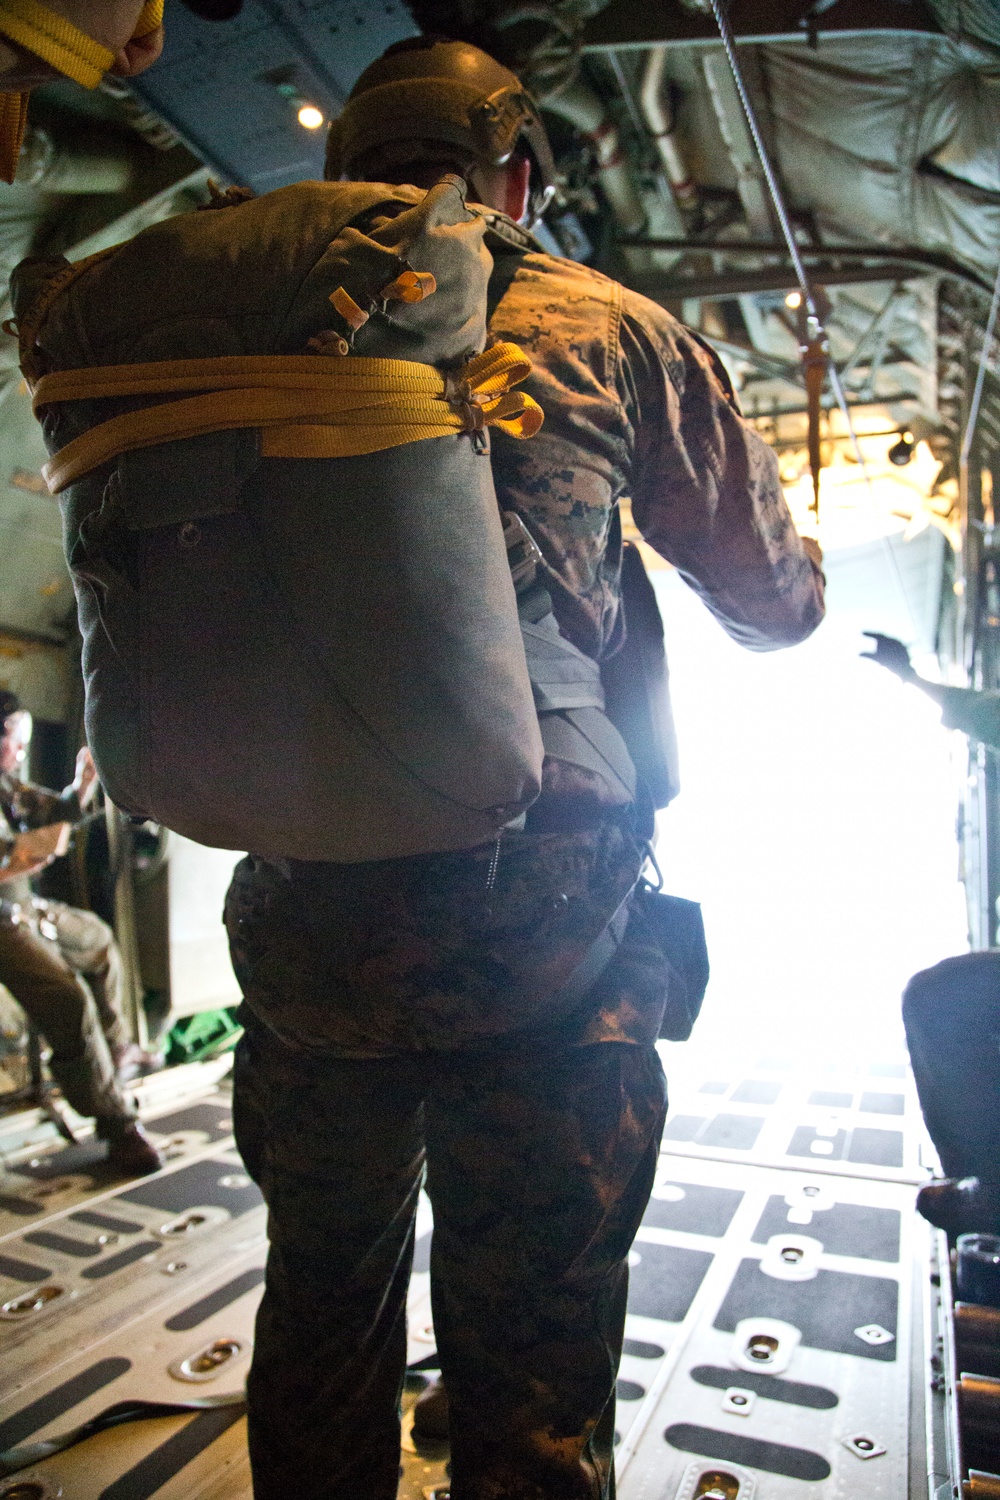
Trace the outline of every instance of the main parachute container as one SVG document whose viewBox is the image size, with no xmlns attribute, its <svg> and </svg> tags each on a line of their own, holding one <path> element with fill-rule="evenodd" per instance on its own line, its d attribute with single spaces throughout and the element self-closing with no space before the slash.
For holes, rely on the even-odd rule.
<svg viewBox="0 0 1000 1500">
<path fill-rule="evenodd" d="M 473 846 L 491 839 L 538 795 L 543 754 L 490 466 L 486 425 L 529 436 L 542 418 L 529 399 L 509 389 L 529 368 L 513 345 L 486 348 L 486 289 L 492 265 L 481 215 L 465 206 L 462 181 L 448 177 L 426 194 L 413 188 L 351 183 L 303 183 L 260 198 L 171 219 L 79 267 L 52 260 L 25 261 L 13 278 L 23 362 L 53 458 L 46 477 L 62 494 L 66 544 L 83 632 L 87 738 L 113 801 L 202 843 L 280 857 L 353 862 Z"/>
</svg>

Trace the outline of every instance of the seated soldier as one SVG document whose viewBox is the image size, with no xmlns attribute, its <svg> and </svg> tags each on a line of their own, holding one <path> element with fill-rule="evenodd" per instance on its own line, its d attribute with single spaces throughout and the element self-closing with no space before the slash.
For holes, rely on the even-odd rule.
<svg viewBox="0 0 1000 1500">
<path fill-rule="evenodd" d="M 903 994 L 903 1018 L 919 1099 L 927 1128 L 939 1156 L 944 1176 L 925 1185 L 918 1193 L 916 1207 L 926 1220 L 955 1236 L 966 1232 L 1000 1234 L 1000 951 L 992 950 L 954 955 L 912 977 Z"/>
<path fill-rule="evenodd" d="M 940 706 L 943 727 L 965 733 L 972 741 L 982 743 L 1000 753 L 1000 691 L 975 689 L 933 682 L 919 676 L 912 666 L 908 649 L 900 640 L 877 632 L 865 631 L 874 643 L 874 649 L 860 655 L 884 667 L 905 682 L 918 688 Z"/>
<path fill-rule="evenodd" d="M 1000 1233 L 1000 951 L 990 950 L 954 955 L 912 977 L 903 994 L 903 1020 L 922 1112 L 945 1175 L 921 1188 L 915 1205 L 925 1219 L 954 1236 L 967 1232 Z M 916 674 L 904 643 L 878 632 L 866 631 L 875 648 L 864 655 L 930 696 L 942 709 L 942 724 L 1000 753 L 1000 692 L 933 683 Z"/>
<path fill-rule="evenodd" d="M 95 1117 L 97 1134 L 108 1143 L 108 1165 L 124 1175 L 143 1175 L 162 1165 L 121 1090 L 121 1079 L 154 1069 L 159 1062 L 128 1040 L 119 1007 L 120 961 L 111 929 L 92 913 L 33 896 L 28 880 L 66 850 L 70 831 L 96 790 L 96 773 L 88 750 L 80 750 L 74 782 L 61 795 L 33 785 L 19 776 L 30 737 L 30 717 L 13 694 L 0 689 L 0 978 L 51 1047 L 50 1069 L 71 1106 L 82 1115 Z"/>
</svg>

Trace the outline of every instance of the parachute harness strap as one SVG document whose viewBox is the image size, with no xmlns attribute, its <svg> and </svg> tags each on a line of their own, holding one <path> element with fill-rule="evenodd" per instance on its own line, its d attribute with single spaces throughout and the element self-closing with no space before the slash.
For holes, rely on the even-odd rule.
<svg viewBox="0 0 1000 1500">
<path fill-rule="evenodd" d="M 114 53 L 37 0 L 0 0 L 0 34 L 39 57 L 65 76 L 89 89 L 95 89 L 114 61 Z M 27 93 L 0 92 L 0 180 L 13 183 L 27 121 Z M 154 31 L 162 24 L 163 0 L 147 0 L 136 24 L 133 41 Z"/>
<path fill-rule="evenodd" d="M 56 493 L 121 453 L 210 432 L 259 427 L 263 457 L 326 458 L 357 456 L 425 439 L 495 427 L 515 438 L 529 438 L 542 426 L 543 411 L 529 395 L 512 389 L 530 374 L 530 361 L 515 344 L 498 342 L 447 375 L 430 365 L 411 361 L 360 357 L 330 359 L 313 356 L 241 356 L 154 362 L 58 372 L 41 377 L 34 389 L 34 410 L 62 402 L 197 392 L 186 399 L 164 402 L 119 415 L 94 427 L 62 448 L 42 469 L 51 494 Z"/>
<path fill-rule="evenodd" d="M 76 280 L 93 266 L 116 252 L 119 246 L 112 246 L 89 257 L 67 265 L 47 282 L 26 312 L 15 319 L 6 319 L 2 325 L 3 331 L 19 340 L 20 366 L 28 387 L 33 389 L 45 370 L 36 348 L 38 336 L 48 314 L 56 302 Z M 0 101 L 16 96 L 0 95 Z"/>
</svg>

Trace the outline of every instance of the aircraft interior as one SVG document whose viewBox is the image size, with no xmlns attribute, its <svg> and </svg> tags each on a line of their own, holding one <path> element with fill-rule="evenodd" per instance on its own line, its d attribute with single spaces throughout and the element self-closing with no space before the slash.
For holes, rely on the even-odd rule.
<svg viewBox="0 0 1000 1500">
<path fill-rule="evenodd" d="M 915 1213 L 916 1191 L 943 1171 L 921 1111 L 899 1010 L 910 976 L 957 955 L 1000 948 L 1000 748 L 943 724 L 937 703 L 862 658 L 875 633 L 903 643 L 924 682 L 1000 694 L 1000 342 L 1000 11 L 986 0 L 372 0 L 246 0 L 230 19 L 210 20 L 168 0 L 163 56 L 143 75 L 87 90 L 65 79 L 34 90 L 16 181 L 0 187 L 1 282 L 29 254 L 84 259 L 207 201 L 211 183 L 263 193 L 322 175 L 326 132 L 362 71 L 391 44 L 424 32 L 472 41 L 515 70 L 537 100 L 555 157 L 555 194 L 533 232 L 545 252 L 592 266 L 665 307 L 716 351 L 747 419 L 774 450 L 796 528 L 822 545 L 828 616 L 813 638 L 784 652 L 752 654 L 730 641 L 676 571 L 643 541 L 623 499 L 621 529 L 642 551 L 663 621 L 680 757 L 681 794 L 657 815 L 656 858 L 666 891 L 702 903 L 713 975 L 691 1040 L 660 1042 L 670 1107 L 650 1203 L 633 1247 L 614 1440 L 620 1500 L 988 1500 L 1000 1493 L 1000 1240 L 982 1302 L 959 1285 L 956 1239 Z M 220 912 L 238 854 L 126 815 L 98 791 L 64 854 L 33 880 L 35 897 L 94 912 L 113 928 L 121 958 L 121 999 L 131 1044 L 151 1063 L 126 1083 L 163 1166 L 134 1180 L 108 1174 L 102 1142 L 52 1081 L 46 1042 L 0 982 L 0 1500 L 251 1500 L 243 1392 L 267 1257 L 267 1209 L 233 1142 L 231 1075 L 240 1001 Z M 58 504 L 41 473 L 48 455 L 19 366 L 17 337 L 0 334 L 0 683 L 32 718 L 25 776 L 45 788 L 66 787 L 84 738 L 81 641 Z M 439 1371 L 430 1293 L 431 1206 L 421 1197 L 409 1294 L 400 1500 L 448 1500 L 448 1441 L 414 1435 L 413 1405 Z M 802 357 L 819 327 L 827 344 L 820 390 Z"/>
</svg>

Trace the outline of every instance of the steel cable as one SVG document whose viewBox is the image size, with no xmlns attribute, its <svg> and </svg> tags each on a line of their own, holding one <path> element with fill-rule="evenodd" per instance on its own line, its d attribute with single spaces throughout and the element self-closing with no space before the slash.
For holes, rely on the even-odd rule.
<svg viewBox="0 0 1000 1500">
<path fill-rule="evenodd" d="M 765 178 L 772 203 L 804 300 L 807 316 L 807 328 L 810 345 L 822 341 L 828 346 L 828 340 L 805 269 L 779 182 L 765 143 L 737 56 L 734 36 L 721 0 L 709 0 L 744 113 Z M 832 359 L 828 358 L 827 371 L 834 396 L 846 423 L 853 451 L 867 486 L 871 490 L 871 481 L 858 440 L 842 383 Z M 916 623 L 895 555 L 888 538 L 882 538 L 893 573 L 911 623 L 916 631 Z"/>
<path fill-rule="evenodd" d="M 738 60 L 733 34 L 721 0 L 710 0 L 721 38 L 749 128 L 767 184 L 772 203 L 805 302 L 809 340 L 826 339 L 826 331 L 819 316 L 816 302 L 808 279 L 782 192 L 761 131 Z M 868 482 L 867 469 L 860 449 L 842 383 L 831 360 L 827 370 L 835 398 L 847 424 L 855 456 Z"/>
</svg>

